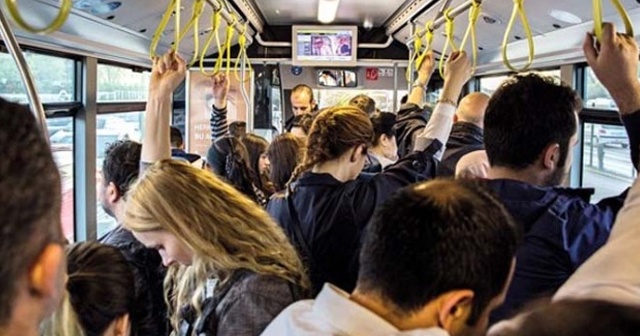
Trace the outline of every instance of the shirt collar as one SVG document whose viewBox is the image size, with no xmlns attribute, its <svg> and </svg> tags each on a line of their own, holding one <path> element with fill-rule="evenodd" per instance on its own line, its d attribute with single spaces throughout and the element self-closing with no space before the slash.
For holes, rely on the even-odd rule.
<svg viewBox="0 0 640 336">
<path fill-rule="evenodd" d="M 317 297 L 312 308 L 315 316 L 321 316 L 335 327 L 348 335 L 410 335 L 417 336 L 421 335 L 440 336 L 449 336 L 447 332 L 438 328 L 432 328 L 415 330 L 402 332 L 390 323 L 374 313 L 349 299 L 349 294 L 330 284 L 325 284 L 322 290 Z"/>
</svg>

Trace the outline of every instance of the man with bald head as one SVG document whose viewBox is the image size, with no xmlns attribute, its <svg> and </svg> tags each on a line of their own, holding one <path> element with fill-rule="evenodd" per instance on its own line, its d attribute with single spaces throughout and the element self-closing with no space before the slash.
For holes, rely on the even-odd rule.
<svg viewBox="0 0 640 336">
<path fill-rule="evenodd" d="M 456 166 L 459 160 L 464 156 L 469 153 L 480 150 L 484 150 L 483 130 L 484 120 L 484 116 L 490 97 L 483 93 L 475 92 L 464 97 L 461 101 L 454 117 L 454 123 L 450 137 L 446 145 L 446 149 L 439 167 L 439 176 L 451 177 L 455 176 Z"/>
</svg>

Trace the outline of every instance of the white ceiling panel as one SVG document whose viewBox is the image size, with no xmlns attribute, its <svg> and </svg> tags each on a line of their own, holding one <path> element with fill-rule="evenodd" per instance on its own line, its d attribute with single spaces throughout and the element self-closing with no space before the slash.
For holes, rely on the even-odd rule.
<svg viewBox="0 0 640 336">
<path fill-rule="evenodd" d="M 371 20 L 374 26 L 382 26 L 389 17 L 404 4 L 405 0 L 340 0 L 340 3 L 334 24 L 350 24 L 362 26 L 365 19 Z M 299 23 L 317 23 L 318 0 L 305 1 L 297 0 L 255 0 L 255 1 L 269 25 L 289 25 Z"/>
</svg>

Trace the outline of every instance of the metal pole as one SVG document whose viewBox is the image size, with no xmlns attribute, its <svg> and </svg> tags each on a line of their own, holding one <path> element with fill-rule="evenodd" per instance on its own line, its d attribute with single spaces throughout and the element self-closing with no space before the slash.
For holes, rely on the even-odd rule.
<svg viewBox="0 0 640 336">
<path fill-rule="evenodd" d="M 40 126 L 46 141 L 49 142 L 46 120 L 46 115 L 44 109 L 37 92 L 30 70 L 15 36 L 8 21 L 0 7 L 0 34 L 5 42 L 6 45 L 16 64 L 26 90 L 30 106 Z"/>
<path fill-rule="evenodd" d="M 412 86 L 414 74 L 414 61 L 410 61 L 414 59 L 414 53 L 418 53 L 421 51 L 419 50 L 413 50 L 412 45 L 408 43 L 409 49 L 409 60 L 410 60 L 407 66 L 408 68 L 409 76 L 408 80 L 409 80 L 407 89 L 410 93 Z M 410 34 L 412 37 L 415 33 L 416 28 L 414 23 L 410 23 Z"/>
<path fill-rule="evenodd" d="M 240 85 L 241 93 L 247 109 L 247 125 L 248 130 L 253 131 L 253 111 L 251 105 L 250 99 L 246 91 L 245 85 L 246 73 L 246 54 L 243 53 L 243 55 L 241 58 L 241 78 Z M 238 51 L 241 52 L 243 51 Z"/>
<path fill-rule="evenodd" d="M 398 109 L 399 110 L 397 105 L 398 101 L 398 64 L 399 63 L 395 62 L 393 63 L 394 67 L 394 82 L 393 101 L 393 111 L 397 113 Z"/>
<path fill-rule="evenodd" d="M 450 17 L 454 18 L 462 14 L 468 10 L 473 4 L 474 0 L 468 0 L 455 8 L 451 10 Z M 441 27 L 441 26 L 445 24 L 446 20 L 443 14 L 443 9 L 437 15 L 432 26 L 432 30 L 434 31 Z M 421 38 L 425 35 L 425 31 L 419 31 L 416 37 L 412 32 L 411 34 L 411 38 L 408 38 L 407 45 L 411 45 L 416 38 Z M 482 4 L 486 0 L 475 0 L 475 2 Z"/>
<path fill-rule="evenodd" d="M 245 30 L 244 29 L 243 23 L 231 17 L 231 13 L 227 9 L 223 7 L 220 1 L 226 1 L 224 0 L 206 0 L 207 2 L 212 8 L 215 11 L 221 10 L 221 14 L 224 20 L 229 24 L 233 23 L 233 27 L 239 34 L 243 34 Z M 253 39 L 251 35 L 247 33 L 247 42 L 249 46 L 253 43 Z"/>
</svg>

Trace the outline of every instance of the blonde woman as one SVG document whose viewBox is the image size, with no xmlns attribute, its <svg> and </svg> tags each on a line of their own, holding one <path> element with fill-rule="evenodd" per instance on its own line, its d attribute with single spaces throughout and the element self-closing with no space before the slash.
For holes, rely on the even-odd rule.
<svg viewBox="0 0 640 336">
<path fill-rule="evenodd" d="M 165 295 L 168 302 L 174 335 L 259 335 L 275 316 L 288 305 L 304 297 L 307 281 L 300 259 L 282 231 L 261 207 L 246 196 L 208 171 L 201 170 L 179 161 L 169 159 L 168 135 L 171 93 L 184 77 L 185 62 L 176 55 L 168 54 L 154 62 L 149 97 L 142 154 L 143 166 L 150 166 L 128 194 L 124 225 L 131 230 L 136 238 L 148 247 L 157 249 L 169 270 L 165 283 Z"/>
</svg>

